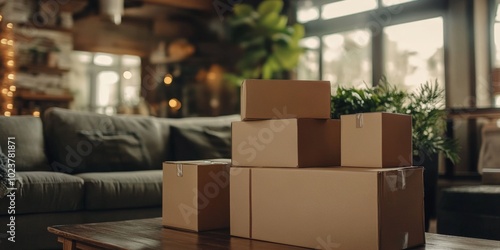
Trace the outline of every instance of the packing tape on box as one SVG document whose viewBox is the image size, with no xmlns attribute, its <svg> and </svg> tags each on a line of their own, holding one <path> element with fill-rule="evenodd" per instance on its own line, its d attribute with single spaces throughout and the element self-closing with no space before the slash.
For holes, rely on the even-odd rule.
<svg viewBox="0 0 500 250">
<path fill-rule="evenodd" d="M 177 174 L 177 177 L 183 177 L 183 164 L 181 163 L 177 163 L 176 166 L 177 172 L 176 170 Z"/>
<path fill-rule="evenodd" d="M 406 175 L 404 170 L 396 170 L 395 173 L 387 173 L 384 178 L 390 190 L 390 191 L 394 192 L 400 190 L 404 190 L 406 187 Z"/>
<path fill-rule="evenodd" d="M 363 128 L 363 114 L 359 113 L 360 114 L 356 114 L 356 128 Z"/>
</svg>

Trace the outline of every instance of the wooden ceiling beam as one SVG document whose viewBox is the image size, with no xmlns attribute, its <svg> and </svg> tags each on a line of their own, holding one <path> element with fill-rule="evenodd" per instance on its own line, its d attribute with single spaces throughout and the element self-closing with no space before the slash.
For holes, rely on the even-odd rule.
<svg viewBox="0 0 500 250">
<path fill-rule="evenodd" d="M 163 5 L 167 5 L 177 7 L 179 8 L 192 9 L 207 11 L 211 10 L 213 9 L 212 0 L 143 0 L 144 2 L 145 3 Z"/>
</svg>

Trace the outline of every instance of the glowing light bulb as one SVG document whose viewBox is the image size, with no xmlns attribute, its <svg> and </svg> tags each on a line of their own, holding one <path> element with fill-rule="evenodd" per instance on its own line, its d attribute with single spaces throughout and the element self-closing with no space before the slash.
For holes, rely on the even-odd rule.
<svg viewBox="0 0 500 250">
<path fill-rule="evenodd" d="M 9 75 L 8 73 L 8 79 L 13 80 L 14 80 L 14 74 L 10 73 Z"/>
<path fill-rule="evenodd" d="M 7 104 L 7 109 L 13 109 L 13 104 L 9 104 L 11 103 Z"/>
<path fill-rule="evenodd" d="M 12 51 L 10 51 L 6 54 L 10 57 L 13 57 L 14 56 L 14 52 Z"/>
<path fill-rule="evenodd" d="M 168 103 L 170 108 L 171 108 L 176 111 L 178 111 L 182 106 L 181 102 L 177 99 L 175 98 L 171 98 L 173 99 L 170 99 Z"/>
<path fill-rule="evenodd" d="M 9 91 L 7 94 L 8 97 L 12 97 L 13 96 L 13 92 Z"/>
<path fill-rule="evenodd" d="M 34 117 L 40 117 L 40 111 L 34 111 L 33 114 Z"/>
<path fill-rule="evenodd" d="M 3 88 L 5 89 L 2 89 L 2 94 L 7 94 L 8 93 L 8 89 L 7 88 Z"/>
<path fill-rule="evenodd" d="M 8 40 L 6 38 L 2 38 L 0 41 L 0 43 L 5 45 L 5 43 L 6 45 Z"/>
<path fill-rule="evenodd" d="M 10 86 L 9 90 L 13 92 L 17 91 L 16 90 L 16 86 Z"/>
<path fill-rule="evenodd" d="M 2 21 L 3 17 L 4 16 L 0 15 L 0 21 Z"/>
<path fill-rule="evenodd" d="M 123 73 L 123 77 L 128 80 L 129 79 L 133 78 L 132 77 L 132 73 L 129 71 L 124 71 Z"/>
<path fill-rule="evenodd" d="M 9 111 L 5 111 L 4 114 L 4 116 L 11 116 L 11 112 Z"/>
<path fill-rule="evenodd" d="M 164 78 L 164 82 L 166 85 L 170 85 L 171 84 L 173 80 L 173 76 L 171 74 L 167 74 Z"/>
<path fill-rule="evenodd" d="M 12 60 L 8 60 L 7 63 L 7 65 L 11 67 L 14 66 L 14 61 Z"/>
<path fill-rule="evenodd" d="M 8 23 L 6 26 L 7 28 L 12 29 L 13 28 L 13 24 L 12 23 Z"/>
<path fill-rule="evenodd" d="M 13 45 L 14 41 L 12 40 L 8 40 L 7 44 L 11 46 Z"/>
</svg>

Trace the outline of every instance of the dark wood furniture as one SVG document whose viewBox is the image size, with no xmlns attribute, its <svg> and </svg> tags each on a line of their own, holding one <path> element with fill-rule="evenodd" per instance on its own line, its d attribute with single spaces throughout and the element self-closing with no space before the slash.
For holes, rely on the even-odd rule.
<svg viewBox="0 0 500 250">
<path fill-rule="evenodd" d="M 63 244 L 63 250 L 84 249 L 84 250 L 95 249 L 127 249 L 131 250 L 136 249 L 305 249 L 302 248 L 234 237 L 230 237 L 227 230 L 213 231 L 197 233 L 176 230 L 163 228 L 161 224 L 161 218 L 99 223 L 74 225 L 53 226 L 48 228 L 48 231 L 58 236 L 58 240 Z M 447 250 L 478 249 L 487 250 L 499 249 L 500 245 L 500 241 L 495 241 L 461 237 L 432 234 L 427 233 L 426 236 L 427 245 L 415 249 L 449 249 Z"/>
</svg>

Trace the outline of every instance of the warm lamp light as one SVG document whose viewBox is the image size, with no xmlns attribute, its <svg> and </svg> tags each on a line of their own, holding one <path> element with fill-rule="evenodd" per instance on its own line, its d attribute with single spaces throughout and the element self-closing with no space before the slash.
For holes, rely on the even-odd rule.
<svg viewBox="0 0 500 250">
<path fill-rule="evenodd" d="M 11 116 L 11 112 L 9 111 L 5 111 L 4 114 L 4 116 Z"/>
<path fill-rule="evenodd" d="M 33 114 L 34 117 L 40 117 L 40 111 L 34 111 Z"/>
<path fill-rule="evenodd" d="M 176 111 L 178 111 L 182 106 L 181 102 L 177 99 L 175 98 L 171 98 L 173 99 L 170 99 L 168 103 L 170 108 Z"/>
<path fill-rule="evenodd" d="M 13 80 L 14 80 L 14 74 L 10 73 L 9 75 L 8 73 L 8 79 Z"/>
<path fill-rule="evenodd" d="M 6 26 L 7 28 L 12 29 L 13 28 L 13 24 L 12 23 L 8 23 Z"/>
<path fill-rule="evenodd" d="M 13 104 L 9 104 L 11 103 L 7 104 L 7 109 L 13 109 Z"/>
<path fill-rule="evenodd" d="M 173 76 L 171 74 L 167 74 L 164 78 L 164 82 L 166 85 L 170 85 L 171 84 L 173 80 Z"/>
<path fill-rule="evenodd" d="M 17 91 L 16 90 L 16 86 L 12 86 L 14 85 L 10 86 L 9 90 L 13 92 Z"/>
</svg>

